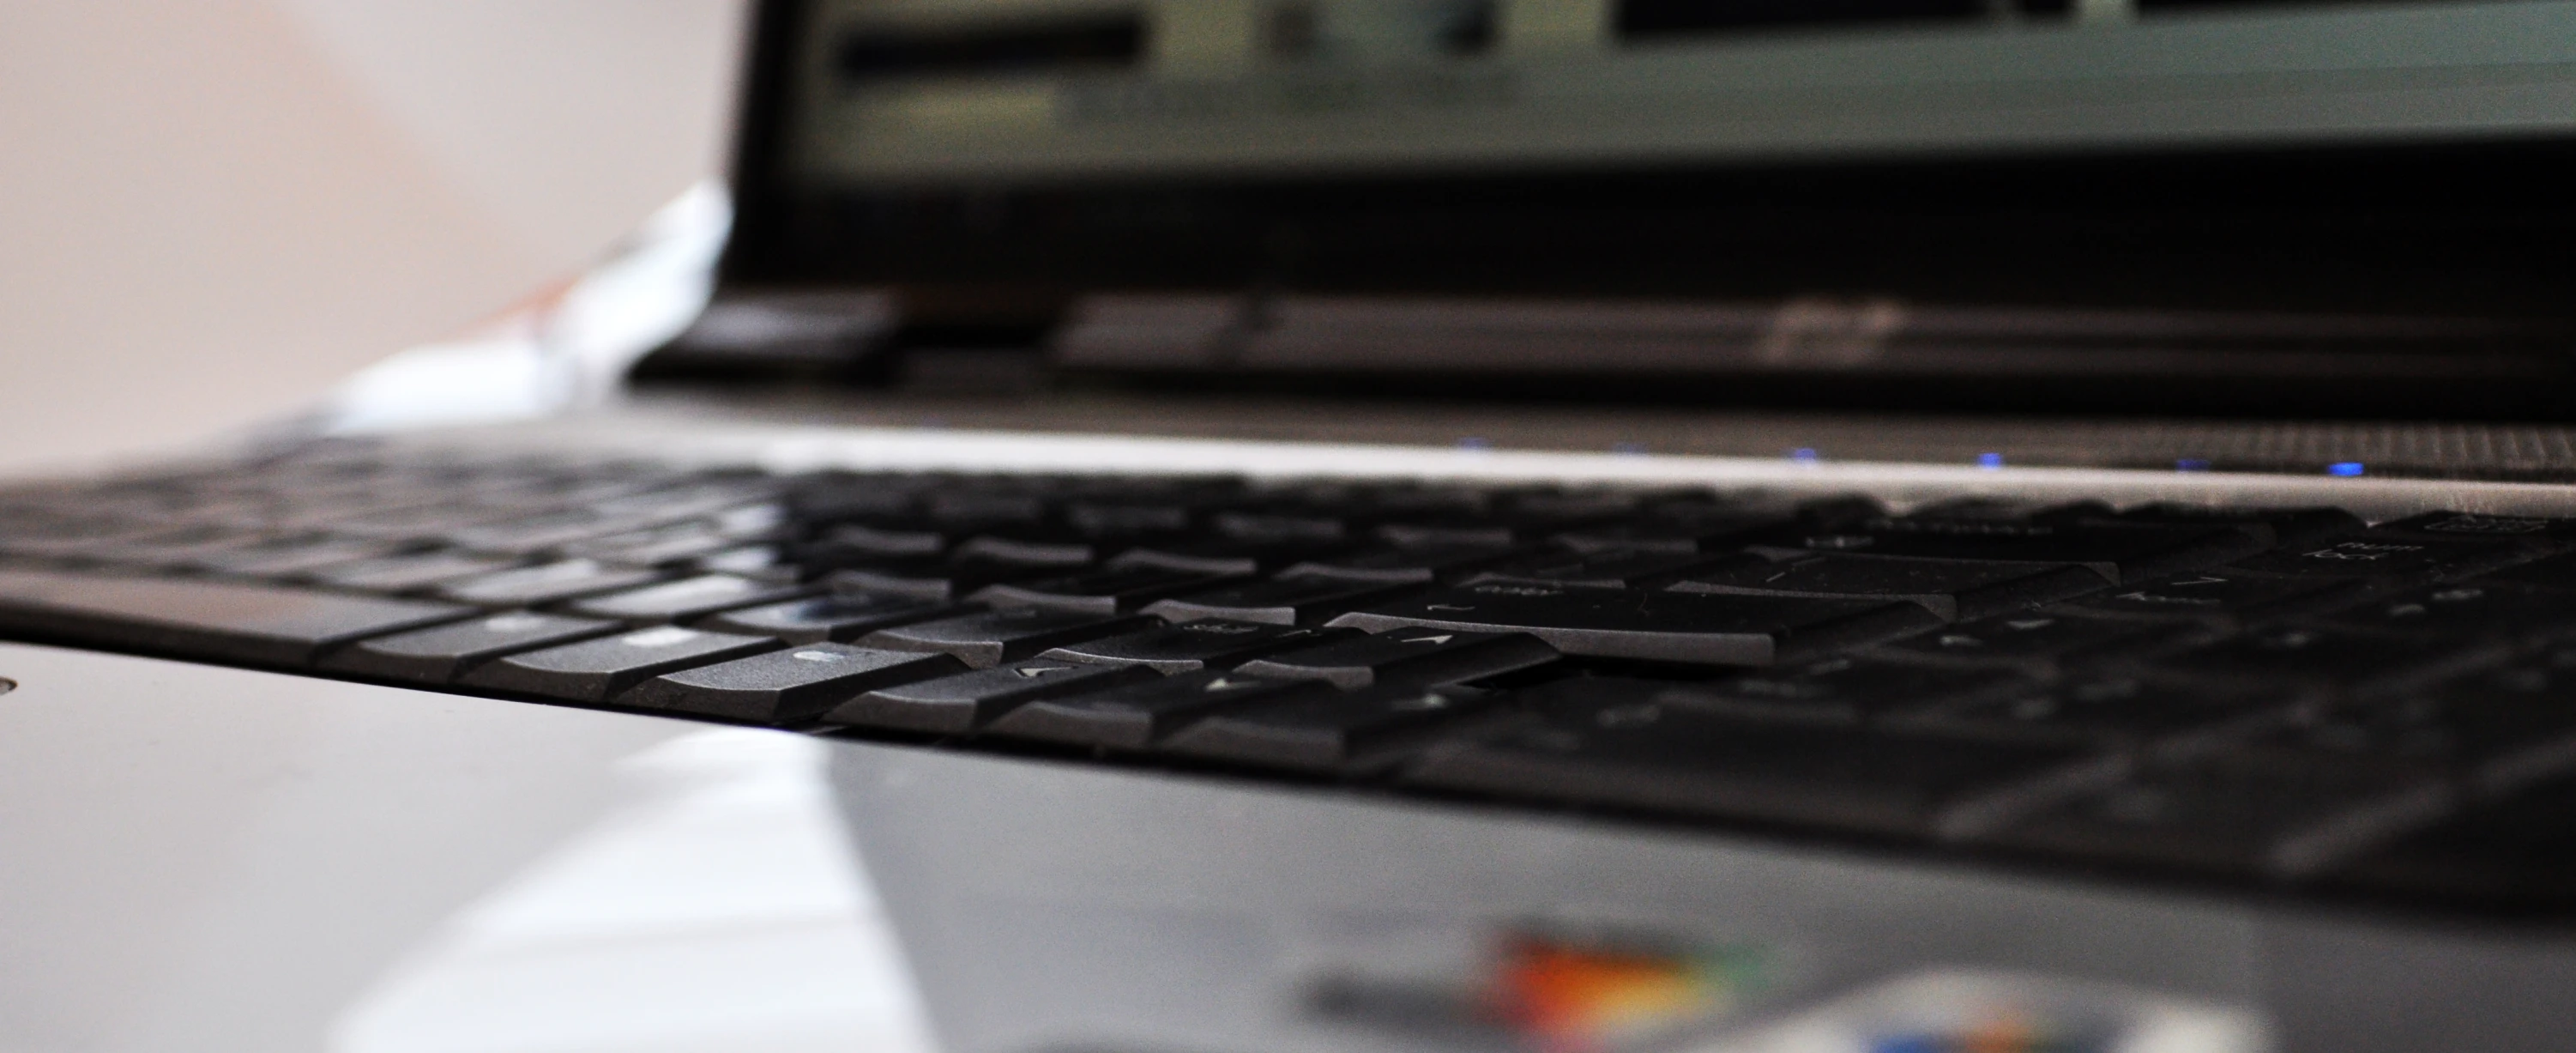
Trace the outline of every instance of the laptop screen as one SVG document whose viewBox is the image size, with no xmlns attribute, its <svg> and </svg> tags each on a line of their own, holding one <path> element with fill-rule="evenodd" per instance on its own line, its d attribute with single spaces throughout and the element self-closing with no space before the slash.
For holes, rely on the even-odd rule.
<svg viewBox="0 0 2576 1053">
<path fill-rule="evenodd" d="M 2438 136 L 2533 136 L 2576 130 L 2576 2 L 2329 2 L 2290 0 L 826 0 L 806 10 L 794 49 L 785 164 L 802 185 L 883 188 L 1185 175 L 1495 171 L 2011 150 L 2393 141 Z"/>
<path fill-rule="evenodd" d="M 2216 366 L 2309 382 L 2376 370 L 2414 382 L 2429 370 L 2479 377 L 2561 370 L 2576 220 L 2576 0 L 780 0 L 765 0 L 737 172 L 739 216 L 723 274 L 735 289 L 898 289 L 904 322 L 947 342 L 958 325 L 1059 334 L 1086 317 L 1112 343 L 1178 326 L 1198 350 L 1080 361 L 1228 363 L 1230 368 L 1540 375 L 1552 391 L 1566 375 L 1888 371 L 1908 339 L 1936 347 L 1905 373 L 2208 376 Z M 1861 334 L 1871 353 L 1766 356 L 1781 329 Z M 2459 350 L 2512 333 L 2501 374 Z M 1494 334 L 1555 334 L 1521 348 Z"/>
</svg>

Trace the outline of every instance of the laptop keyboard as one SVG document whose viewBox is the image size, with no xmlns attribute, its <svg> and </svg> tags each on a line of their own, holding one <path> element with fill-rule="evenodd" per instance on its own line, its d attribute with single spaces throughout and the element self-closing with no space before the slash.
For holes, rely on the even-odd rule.
<svg viewBox="0 0 2576 1053">
<path fill-rule="evenodd" d="M 485 695 L 1180 770 L 1207 771 L 1847 841 L 2001 864 L 2473 909 L 2560 910 L 2576 905 L 2576 522 L 2437 512 L 2374 525 L 2339 510 L 1945 501 L 1898 514 L 1860 497 L 1784 493 L 1135 478 L 685 471 L 647 464 L 395 459 L 340 451 L 218 468 L 0 491 L 0 630 L 17 638 Z"/>
</svg>

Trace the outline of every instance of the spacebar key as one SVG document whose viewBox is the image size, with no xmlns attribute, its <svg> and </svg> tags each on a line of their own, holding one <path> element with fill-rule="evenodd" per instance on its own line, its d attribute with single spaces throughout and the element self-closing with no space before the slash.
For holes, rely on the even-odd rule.
<svg viewBox="0 0 2576 1053">
<path fill-rule="evenodd" d="M 1940 624 L 1938 619 L 1918 605 L 1870 600 L 1814 599 L 1660 591 L 1558 588 L 1512 583 L 1487 583 L 1423 594 L 1343 614 L 1327 624 L 1376 631 L 1413 627 L 1530 634 L 1566 654 L 1697 663 L 1764 665 L 1816 651 L 1877 641 Z"/>
<path fill-rule="evenodd" d="M 474 608 L 450 604 L 383 599 L 255 585 L 193 580 L 96 576 L 39 571 L 0 571 L 0 629 L 37 639 L 128 648 L 189 657 L 267 665 L 306 666 L 325 648 L 367 637 L 450 621 L 477 613 Z"/>
</svg>

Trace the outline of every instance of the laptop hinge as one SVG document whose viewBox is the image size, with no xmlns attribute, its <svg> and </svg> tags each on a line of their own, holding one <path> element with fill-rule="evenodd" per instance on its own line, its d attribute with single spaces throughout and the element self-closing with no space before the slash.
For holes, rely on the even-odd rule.
<svg viewBox="0 0 2576 1053">
<path fill-rule="evenodd" d="M 654 352 L 647 366 L 656 371 L 687 374 L 791 373 L 826 372 L 844 369 L 889 337 L 900 324 L 901 314 L 896 298 L 886 291 L 727 291 L 717 296 L 687 328 Z"/>
<path fill-rule="evenodd" d="M 2558 328 L 2479 319 L 1935 306 L 1867 296 L 1726 302 L 1226 294 L 1097 293 L 1078 298 L 1051 341 L 1053 361 L 1064 368 L 1138 372 L 1233 370 L 1263 373 L 1432 373 L 1653 376 L 1840 373 L 1894 375 L 2099 377 L 2143 372 L 2205 377 L 2558 378 L 2566 372 L 2568 339 Z"/>
</svg>

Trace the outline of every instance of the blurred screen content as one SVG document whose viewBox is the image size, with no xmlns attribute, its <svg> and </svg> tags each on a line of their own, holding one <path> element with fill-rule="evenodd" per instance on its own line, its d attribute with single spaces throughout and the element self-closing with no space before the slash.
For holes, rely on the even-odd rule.
<svg viewBox="0 0 2576 1053">
<path fill-rule="evenodd" d="M 1825 151 L 2195 140 L 2225 134 L 2377 136 L 2477 131 L 2531 134 L 2576 129 L 2576 115 L 2515 92 L 2576 77 L 2576 3 L 2304 0 L 825 0 L 800 28 L 789 168 L 816 182 L 880 186 L 942 178 L 1021 179 L 1266 170 L 1480 169 L 1808 154 Z M 2350 105 L 2403 91 L 2409 105 Z"/>
</svg>

